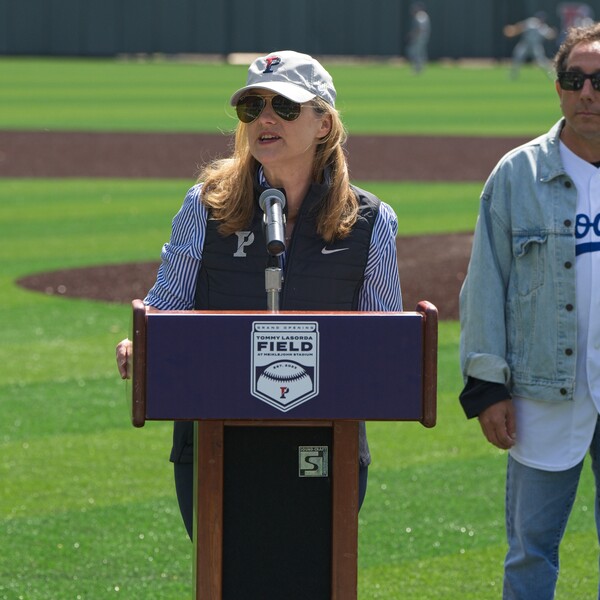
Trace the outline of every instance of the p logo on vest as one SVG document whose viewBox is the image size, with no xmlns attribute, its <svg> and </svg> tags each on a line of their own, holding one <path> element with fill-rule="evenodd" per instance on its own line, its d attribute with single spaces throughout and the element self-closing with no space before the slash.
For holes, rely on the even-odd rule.
<svg viewBox="0 0 600 600">
<path fill-rule="evenodd" d="M 245 251 L 245 248 L 251 245 L 254 241 L 255 237 L 253 232 L 249 231 L 239 231 L 235 233 L 238 240 L 236 252 L 232 255 L 235 257 L 246 257 L 247 255 Z"/>
</svg>

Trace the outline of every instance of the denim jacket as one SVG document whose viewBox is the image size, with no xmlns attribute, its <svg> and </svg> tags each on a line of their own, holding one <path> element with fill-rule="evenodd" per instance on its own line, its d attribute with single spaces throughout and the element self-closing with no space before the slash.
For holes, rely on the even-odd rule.
<svg viewBox="0 0 600 600">
<path fill-rule="evenodd" d="M 546 134 L 507 153 L 492 172 L 483 189 L 468 272 L 460 293 L 461 345 L 460 353 L 463 376 L 506 385 L 513 395 L 553 402 L 573 399 L 577 344 L 577 330 L 575 268 L 575 222 L 577 195 L 575 185 L 565 172 L 560 156 L 559 137 L 563 124 L 562 119 Z"/>
</svg>

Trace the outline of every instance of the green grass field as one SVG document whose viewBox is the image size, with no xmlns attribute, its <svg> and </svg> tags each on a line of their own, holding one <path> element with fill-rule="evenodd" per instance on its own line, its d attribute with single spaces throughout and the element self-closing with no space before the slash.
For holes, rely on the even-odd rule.
<svg viewBox="0 0 600 600">
<path fill-rule="evenodd" d="M 218 130 L 230 130 L 236 125 L 235 113 L 228 104 L 229 97 L 245 81 L 246 67 L 204 63 L 189 63 L 161 61 L 139 63 L 102 60 L 64 60 L 0 58 L 0 129 L 38 129 L 214 132 Z M 525 69 L 517 81 L 509 80 L 507 68 L 501 66 L 464 68 L 434 65 L 420 76 L 415 76 L 407 68 L 377 64 L 349 66 L 333 64 L 329 68 L 336 84 L 339 110 L 352 134 L 538 135 L 559 117 L 557 98 L 553 84 L 541 70 Z"/>
<path fill-rule="evenodd" d="M 0 305 L 2 309 L 0 352 L 0 599 L 52 600 L 108 598 L 178 600 L 190 598 L 192 549 L 180 522 L 168 460 L 170 424 L 150 422 L 141 431 L 130 426 L 127 385 L 116 376 L 113 345 L 130 330 L 130 307 L 28 292 L 14 285 L 18 276 L 67 267 L 157 259 L 175 213 L 191 180 L 152 180 L 0 179 Z M 458 325 L 453 321 L 440 323 L 438 426 L 429 430 L 415 423 L 369 423 L 369 437 L 373 458 L 367 499 L 360 515 L 359 562 L 359 600 L 382 599 L 490 600 L 499 598 L 505 547 L 503 528 L 503 474 L 506 456 L 485 443 L 476 422 L 466 422 L 459 406 Z M 245 70 L 231 66 L 200 101 L 198 83 L 214 65 L 113 63 L 109 61 L 0 60 L 0 128 L 59 129 L 213 130 L 216 121 L 227 127 L 222 99 L 239 84 Z M 347 118 L 351 131 L 432 132 L 426 108 L 418 103 L 417 87 L 431 90 L 431 117 L 445 124 L 444 133 L 477 133 L 536 134 L 548 128 L 558 115 L 552 84 L 538 71 L 525 69 L 519 82 L 509 82 L 506 69 L 432 68 L 420 79 L 397 67 L 336 67 L 331 68 L 348 103 Z M 379 183 L 357 181 L 393 205 L 399 217 L 401 235 L 473 230 L 481 184 Z M 589 598 L 596 594 L 597 548 L 593 519 L 594 491 L 587 468 L 564 543 L 558 599 Z M 485 106 L 496 106 L 495 118 L 481 118 L 477 128 L 470 119 Z M 387 97 L 375 111 L 372 103 L 380 93 Z M 528 108 L 519 107 L 516 98 L 529 98 Z M 385 83 L 394 80 L 395 101 Z M 369 124 L 370 111 L 382 121 Z"/>
</svg>

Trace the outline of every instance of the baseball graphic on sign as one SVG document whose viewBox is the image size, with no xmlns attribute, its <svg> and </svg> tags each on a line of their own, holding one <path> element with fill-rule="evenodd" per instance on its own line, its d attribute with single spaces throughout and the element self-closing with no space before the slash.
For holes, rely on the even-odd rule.
<svg viewBox="0 0 600 600">
<path fill-rule="evenodd" d="M 311 377 L 304 366 L 293 361 L 285 360 L 274 362 L 267 366 L 257 380 L 256 386 L 258 391 L 273 399 L 275 399 L 282 405 L 286 405 L 293 402 L 302 397 L 313 392 L 313 382 Z"/>
</svg>

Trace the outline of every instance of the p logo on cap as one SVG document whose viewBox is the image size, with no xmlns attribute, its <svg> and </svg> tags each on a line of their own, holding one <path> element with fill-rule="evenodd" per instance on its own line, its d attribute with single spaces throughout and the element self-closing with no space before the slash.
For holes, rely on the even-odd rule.
<svg viewBox="0 0 600 600">
<path fill-rule="evenodd" d="M 263 73 L 273 73 L 272 66 L 276 66 L 280 64 L 281 63 L 281 59 L 277 56 L 271 56 L 266 58 L 266 67 Z"/>
</svg>

